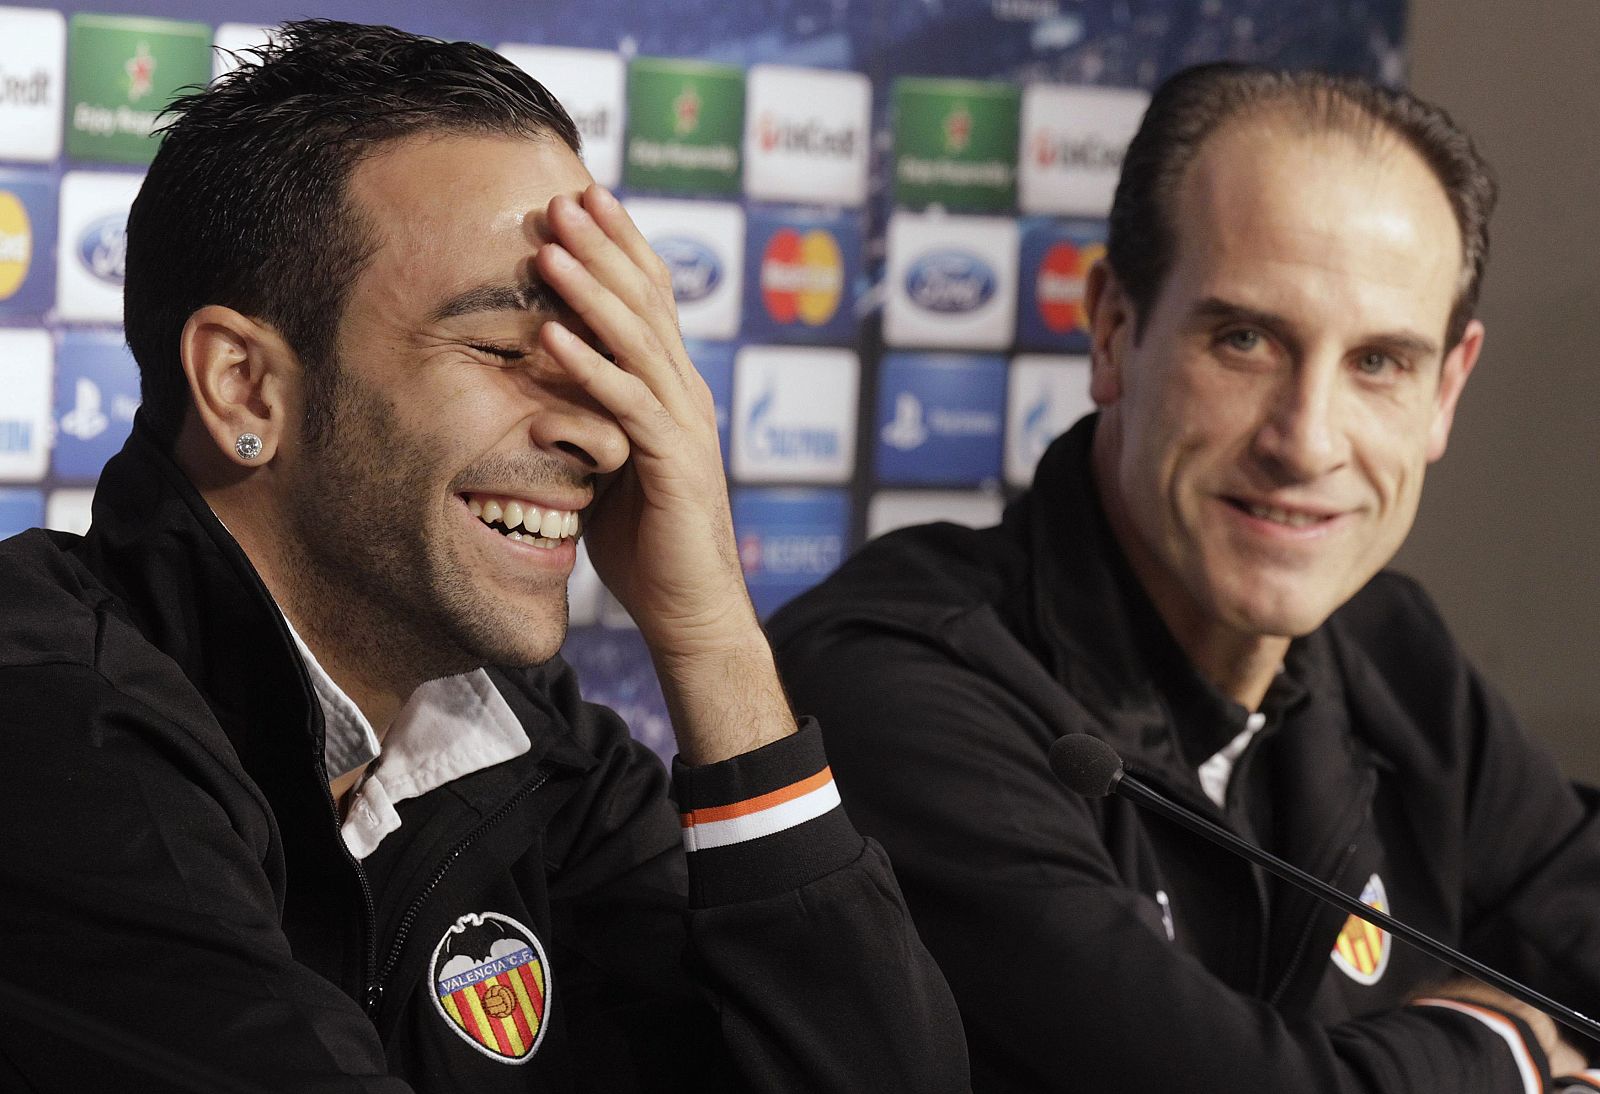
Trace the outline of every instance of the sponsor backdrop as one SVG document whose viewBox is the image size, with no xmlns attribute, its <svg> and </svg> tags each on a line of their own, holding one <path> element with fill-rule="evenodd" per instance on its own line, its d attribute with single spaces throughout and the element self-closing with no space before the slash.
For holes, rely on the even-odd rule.
<svg viewBox="0 0 1600 1094">
<path fill-rule="evenodd" d="M 138 401 L 137 373 L 120 332 L 125 213 L 154 149 L 154 118 L 176 89 L 210 79 L 281 20 L 305 14 L 378 22 L 491 45 L 547 83 L 575 116 L 594 177 L 617 190 L 672 271 L 684 332 L 717 400 L 741 556 L 755 602 L 764 615 L 825 576 L 858 543 L 895 526 L 937 519 L 992 523 L 1051 439 L 1089 408 L 1082 299 L 1085 272 L 1103 250 L 1104 222 L 1124 147 L 1157 80 L 1188 63 L 1225 57 L 1351 71 L 1394 83 L 1403 77 L 1404 0 L 946 0 L 938 5 L 879 0 L 682 0 L 545 0 L 525 6 L 470 0 L 440 8 L 417 0 L 331 0 L 317 7 L 261 0 L 106 0 L 91 9 L 0 3 L 0 536 L 34 525 L 83 530 L 98 469 L 126 436 Z M 573 633 L 567 648 L 591 696 L 622 710 L 640 737 L 669 756 L 670 730 L 638 634 L 583 563 L 570 588 Z"/>
</svg>

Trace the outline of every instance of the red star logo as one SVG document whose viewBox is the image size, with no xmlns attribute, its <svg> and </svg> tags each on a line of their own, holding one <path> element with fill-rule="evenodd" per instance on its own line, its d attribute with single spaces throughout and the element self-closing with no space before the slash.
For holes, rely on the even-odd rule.
<svg viewBox="0 0 1600 1094">
<path fill-rule="evenodd" d="M 972 117 L 964 104 L 960 104 L 946 116 L 943 124 L 946 152 L 953 154 L 958 154 L 965 150 L 970 139 L 972 127 Z"/>
<path fill-rule="evenodd" d="M 759 136 L 761 148 L 765 151 L 770 152 L 776 147 L 779 139 L 778 127 L 770 113 L 762 113 L 759 124 Z"/>
<path fill-rule="evenodd" d="M 129 80 L 129 90 L 128 95 L 130 102 L 136 102 L 149 93 L 153 86 L 153 75 L 158 63 L 150 53 L 147 43 L 140 41 L 134 56 L 126 61 L 124 67 Z"/>
<path fill-rule="evenodd" d="M 674 120 L 674 131 L 679 136 L 690 134 L 697 128 L 701 106 L 701 99 L 693 84 L 687 84 L 673 102 Z"/>
</svg>

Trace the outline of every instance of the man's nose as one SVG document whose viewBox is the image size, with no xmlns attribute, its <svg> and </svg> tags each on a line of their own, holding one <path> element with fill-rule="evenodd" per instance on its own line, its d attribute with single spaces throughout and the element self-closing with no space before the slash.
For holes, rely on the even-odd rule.
<svg viewBox="0 0 1600 1094">
<path fill-rule="evenodd" d="M 1337 360 L 1305 360 L 1283 377 L 1255 438 L 1254 448 L 1260 457 L 1289 481 L 1309 481 L 1339 468 L 1348 457 L 1348 443 L 1343 421 L 1345 413 L 1341 366 Z"/>
<path fill-rule="evenodd" d="M 530 438 L 534 445 L 569 462 L 584 474 L 604 474 L 616 471 L 627 461 L 631 450 L 627 434 L 613 416 L 581 390 L 574 386 L 547 399 L 530 421 Z"/>
</svg>

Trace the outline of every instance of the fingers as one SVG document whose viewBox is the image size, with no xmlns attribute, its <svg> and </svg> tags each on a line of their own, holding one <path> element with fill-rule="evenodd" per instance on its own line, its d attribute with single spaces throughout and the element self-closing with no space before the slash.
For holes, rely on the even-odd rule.
<svg viewBox="0 0 1600 1094">
<path fill-rule="evenodd" d="M 555 230 L 558 243 L 579 261 L 596 279 L 650 324 L 664 343 L 669 343 L 677 337 L 676 309 L 668 271 L 616 199 L 595 184 L 582 195 L 582 203 L 562 194 L 551 201 L 548 221 Z"/>
<path fill-rule="evenodd" d="M 578 385 L 616 419 L 628 437 L 634 454 L 659 457 L 668 454 L 681 444 L 682 432 L 677 420 L 642 378 L 617 366 L 558 321 L 550 320 L 540 325 L 539 338 L 543 349 Z"/>
<path fill-rule="evenodd" d="M 581 320 L 598 337 L 621 367 L 644 382 L 657 401 L 679 420 L 688 423 L 701 416 L 694 384 L 704 385 L 696 373 L 686 376 L 674 350 L 676 334 L 665 344 L 650 323 L 598 278 L 592 269 L 556 242 L 541 247 L 535 259 L 541 278 L 565 299 Z"/>
</svg>

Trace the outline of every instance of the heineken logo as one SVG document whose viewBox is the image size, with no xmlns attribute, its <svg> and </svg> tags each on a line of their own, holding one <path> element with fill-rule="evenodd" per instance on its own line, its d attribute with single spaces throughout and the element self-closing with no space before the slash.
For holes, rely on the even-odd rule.
<svg viewBox="0 0 1600 1094">
<path fill-rule="evenodd" d="M 128 98 L 130 102 L 137 102 L 150 93 L 153 87 L 153 78 L 158 65 L 157 60 L 151 55 L 148 43 L 141 41 L 137 45 L 135 54 L 124 63 L 124 71 L 128 78 Z"/>
<path fill-rule="evenodd" d="M 677 136 L 682 137 L 692 134 L 699 126 L 702 103 L 701 97 L 693 84 L 686 84 L 672 103 L 673 123 L 673 131 Z"/>
<path fill-rule="evenodd" d="M 942 126 L 944 149 L 949 155 L 959 155 L 967 149 L 971 139 L 973 128 L 972 114 L 965 104 L 959 104 L 945 117 Z"/>
</svg>

